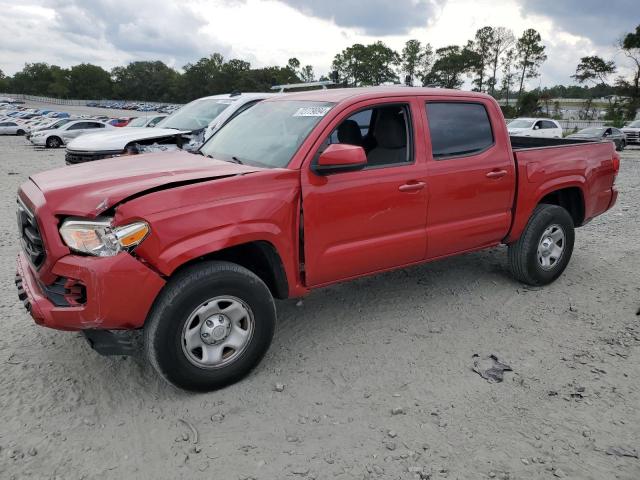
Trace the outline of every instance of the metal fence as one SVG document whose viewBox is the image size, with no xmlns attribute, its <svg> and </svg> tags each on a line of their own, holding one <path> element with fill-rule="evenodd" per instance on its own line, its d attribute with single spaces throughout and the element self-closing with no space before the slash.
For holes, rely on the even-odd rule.
<svg viewBox="0 0 640 480">
<path fill-rule="evenodd" d="M 151 105 L 165 105 L 168 103 L 145 101 L 127 100 L 91 99 L 84 100 L 72 99 L 63 99 L 50 97 L 21 94 L 14 94 L 0 93 L 0 97 L 9 98 L 20 100 L 60 105 L 75 106 L 85 106 L 87 102 L 116 102 L 137 103 L 141 103 Z"/>
</svg>

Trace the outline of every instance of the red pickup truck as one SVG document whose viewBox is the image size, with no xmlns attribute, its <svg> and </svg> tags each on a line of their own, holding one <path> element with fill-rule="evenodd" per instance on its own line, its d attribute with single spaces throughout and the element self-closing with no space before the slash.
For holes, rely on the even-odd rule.
<svg viewBox="0 0 640 480">
<path fill-rule="evenodd" d="M 216 389 L 241 379 L 264 355 L 272 339 L 276 317 L 275 300 L 303 296 L 311 290 L 337 282 L 507 243 L 514 278 L 531 285 L 545 285 L 558 278 L 569 262 L 574 244 L 574 230 L 612 207 L 618 195 L 614 186 L 620 160 L 611 143 L 509 137 L 499 106 L 489 95 L 424 88 L 384 87 L 303 92 L 266 100 L 236 116 L 196 153 L 172 152 L 117 158 L 35 174 L 19 189 L 17 209 L 22 248 L 18 258 L 16 281 L 19 294 L 37 324 L 57 329 L 83 331 L 95 349 L 104 353 L 125 353 L 131 345 L 116 331 L 142 329 L 146 355 L 162 377 L 182 388 L 200 391 Z"/>
</svg>

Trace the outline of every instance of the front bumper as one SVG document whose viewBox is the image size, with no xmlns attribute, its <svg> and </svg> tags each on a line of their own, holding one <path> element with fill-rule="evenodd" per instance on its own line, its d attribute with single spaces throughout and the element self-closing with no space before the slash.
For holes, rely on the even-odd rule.
<svg viewBox="0 0 640 480">
<path fill-rule="evenodd" d="M 33 135 L 28 137 L 30 142 L 34 145 L 37 146 L 45 146 L 46 142 L 46 137 L 40 136 L 36 136 L 34 137 Z"/>
<path fill-rule="evenodd" d="M 166 282 L 162 277 L 129 254 L 124 253 L 111 257 L 91 257 L 75 255 L 68 255 L 61 258 L 53 265 L 52 272 L 55 276 L 80 282 L 86 288 L 86 297 L 81 305 L 57 306 L 48 298 L 33 268 L 24 254 L 20 252 L 17 259 L 16 283 L 19 297 L 37 324 L 55 329 L 72 331 L 89 329 L 110 330 L 142 328 L 153 302 Z"/>
</svg>

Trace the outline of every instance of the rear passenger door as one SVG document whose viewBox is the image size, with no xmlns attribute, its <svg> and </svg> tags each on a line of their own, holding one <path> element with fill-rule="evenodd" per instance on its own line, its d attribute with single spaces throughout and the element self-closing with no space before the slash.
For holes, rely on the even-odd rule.
<svg viewBox="0 0 640 480">
<path fill-rule="evenodd" d="M 455 99 L 445 98 L 429 98 L 423 103 L 427 124 L 426 130 L 428 202 L 427 233 L 427 258 L 436 258 L 496 244 L 504 238 L 509 230 L 515 187 L 515 167 L 504 125 L 497 124 L 502 118 L 494 102 L 480 98 Z"/>
</svg>

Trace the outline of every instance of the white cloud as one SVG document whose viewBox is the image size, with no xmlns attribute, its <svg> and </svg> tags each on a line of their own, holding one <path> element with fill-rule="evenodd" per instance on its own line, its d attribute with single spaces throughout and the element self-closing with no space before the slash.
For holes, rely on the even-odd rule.
<svg viewBox="0 0 640 480">
<path fill-rule="evenodd" d="M 611 57 L 617 54 L 612 45 L 619 33 L 613 31 L 610 44 L 590 40 L 591 30 L 566 29 L 566 15 L 554 19 L 525 0 L 431 0 L 406 0 L 414 10 L 410 19 L 403 15 L 385 22 L 375 18 L 375 2 L 344 0 L 341 15 L 332 15 L 325 4 L 321 8 L 306 0 L 94 0 L 90 2 L 73 0 L 0 0 L 0 69 L 11 75 L 27 62 L 43 61 L 67 67 L 80 62 L 94 63 L 109 68 L 135 60 L 161 60 L 176 68 L 215 52 L 221 53 L 227 58 L 240 58 L 250 61 L 253 66 L 284 65 L 290 57 L 296 57 L 304 64 L 312 64 L 317 74 L 328 73 L 334 55 L 355 42 L 366 43 L 381 40 L 399 51 L 407 39 L 416 38 L 437 48 L 451 44 L 463 44 L 472 37 L 477 29 L 485 25 L 510 27 L 517 36 L 526 28 L 537 28 L 547 48 L 548 59 L 542 69 L 542 76 L 530 82 L 530 86 L 568 83 L 581 56 L 596 54 Z M 401 32 L 391 35 L 372 35 L 364 32 Z M 625 62 L 624 58 L 618 54 L 616 61 Z M 358 8 L 364 11 L 358 18 Z M 340 5 L 332 1 L 326 5 Z"/>
</svg>

